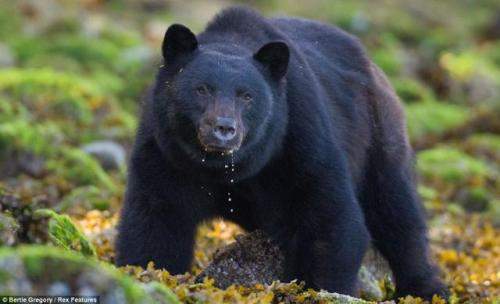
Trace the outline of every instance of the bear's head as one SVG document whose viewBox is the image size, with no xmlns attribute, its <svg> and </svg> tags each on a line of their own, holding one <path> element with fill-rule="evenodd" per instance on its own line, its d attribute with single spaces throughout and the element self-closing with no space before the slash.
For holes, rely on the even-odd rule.
<svg viewBox="0 0 500 304">
<path fill-rule="evenodd" d="M 199 43 L 196 36 L 185 26 L 174 24 L 168 28 L 162 47 L 162 51 L 165 65 L 160 70 L 157 80 L 157 86 L 155 95 L 154 112 L 162 123 L 158 126 L 160 137 L 167 134 L 170 138 L 168 144 L 174 144 L 193 160 L 201 160 L 200 155 L 204 155 L 202 160 L 206 166 L 216 166 L 222 156 L 230 154 L 241 154 L 262 143 L 263 137 L 270 135 L 269 130 L 272 125 L 274 113 L 283 101 L 284 89 L 284 76 L 287 70 L 289 58 L 289 50 L 285 42 L 269 42 L 251 51 L 234 44 L 226 43 L 203 44 Z"/>
</svg>

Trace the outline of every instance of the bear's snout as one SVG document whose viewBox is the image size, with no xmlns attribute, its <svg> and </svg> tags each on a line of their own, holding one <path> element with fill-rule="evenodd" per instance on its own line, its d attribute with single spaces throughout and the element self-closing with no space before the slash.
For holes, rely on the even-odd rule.
<svg viewBox="0 0 500 304">
<path fill-rule="evenodd" d="M 220 116 L 213 116 L 213 117 L 202 119 L 198 132 L 198 138 L 201 145 L 206 151 L 225 152 L 237 150 L 241 143 L 242 136 L 240 128 L 238 126 L 238 122 L 234 117 Z"/>
<path fill-rule="evenodd" d="M 230 140 L 234 138 L 236 134 L 236 123 L 235 119 L 227 117 L 217 117 L 215 121 L 215 124 L 213 129 L 213 133 L 216 138 L 223 142 L 225 142 Z"/>
</svg>

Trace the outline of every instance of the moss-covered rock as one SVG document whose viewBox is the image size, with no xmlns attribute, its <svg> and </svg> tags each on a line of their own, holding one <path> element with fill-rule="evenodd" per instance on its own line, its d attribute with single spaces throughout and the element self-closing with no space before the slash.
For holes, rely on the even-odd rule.
<svg viewBox="0 0 500 304">
<path fill-rule="evenodd" d="M 110 192 L 116 192 L 118 189 L 114 181 L 103 169 L 97 160 L 79 148 L 73 148 L 64 144 L 64 136 L 58 125 L 51 122 L 32 125 L 23 120 L 11 121 L 13 122 L 0 123 L 0 169 L 2 166 L 3 162 L 10 165 L 21 162 L 31 162 L 28 164 L 17 164 L 22 168 L 34 164 L 32 160 L 40 156 L 40 167 L 36 171 L 41 174 L 49 174 L 71 183 L 75 186 L 83 186 L 92 185 L 99 186 L 103 190 Z M 23 155 L 32 155 L 27 160 L 17 159 Z"/>
<path fill-rule="evenodd" d="M 440 58 L 440 66 L 446 71 L 449 78 L 450 97 L 454 100 L 469 104 L 486 103 L 497 103 L 500 96 L 500 73 L 496 65 L 475 50 L 469 50 L 459 53 L 444 52 Z"/>
<path fill-rule="evenodd" d="M 19 32 L 22 27 L 22 19 L 19 13 L 17 12 L 16 7 L 14 2 L 6 2 L 2 4 L 2 8 L 0 11 L 0 41 L 10 41 L 18 37 Z"/>
<path fill-rule="evenodd" d="M 488 178 L 492 177 L 492 173 L 488 165 L 484 162 L 474 158 L 469 155 L 464 153 L 457 149 L 449 147 L 439 147 L 432 149 L 423 151 L 418 154 L 417 168 L 423 178 L 438 183 L 449 183 L 462 184 L 470 181 L 476 184 L 484 184 Z"/>
<path fill-rule="evenodd" d="M 458 204 L 468 211 L 477 212 L 481 212 L 489 210 L 493 199 L 498 192 L 498 171 L 483 160 L 475 158 L 455 148 L 449 147 L 440 147 L 423 151 L 418 154 L 417 168 L 425 184 L 430 185 L 437 190 L 438 195 L 441 200 L 451 201 Z"/>
<path fill-rule="evenodd" d="M 11 246 L 18 242 L 17 238 L 17 234 L 20 227 L 16 220 L 10 214 L 6 213 L 0 212 L 0 246 Z"/>
<path fill-rule="evenodd" d="M 15 50 L 21 63 L 26 63 L 34 59 L 39 56 L 43 56 L 49 54 L 69 58 L 77 62 L 87 69 L 96 68 L 112 68 L 120 53 L 120 48 L 110 41 L 96 38 L 76 35 L 58 35 L 49 41 L 35 37 L 31 38 L 19 39 L 14 45 Z"/>
<path fill-rule="evenodd" d="M 475 134 L 466 139 L 466 140 L 463 144 L 464 149 L 470 154 L 495 162 L 500 165 L 500 135 L 485 133 L 480 134 Z"/>
<path fill-rule="evenodd" d="M 415 141 L 423 140 L 425 137 L 432 136 L 438 136 L 448 131 L 463 125 L 470 119 L 471 115 L 470 110 L 464 107 L 456 105 L 437 102 L 426 102 L 424 103 L 413 103 L 406 106 L 406 114 L 409 134 L 411 139 Z"/>
<path fill-rule="evenodd" d="M 490 204 L 490 210 L 488 211 L 486 215 L 492 222 L 495 227 L 500 227 L 500 199 L 496 198 Z"/>
<path fill-rule="evenodd" d="M 126 103 L 128 107 L 131 102 L 130 98 L 136 98 L 146 86 L 154 73 L 151 69 L 154 65 L 154 54 L 148 47 L 144 47 L 144 43 L 135 32 L 118 30 L 111 24 L 106 28 L 102 28 L 100 33 L 94 36 L 71 33 L 55 34 L 50 41 L 44 38 L 36 37 L 25 37 L 16 40 L 12 47 L 17 55 L 20 66 L 32 68 L 49 68 L 59 71 L 82 74 L 101 83 L 104 79 L 106 89 L 111 92 L 127 99 L 119 99 L 119 103 Z"/>
<path fill-rule="evenodd" d="M 96 256 L 95 248 L 79 230 L 67 215 L 61 215 L 49 209 L 40 209 L 35 212 L 35 216 L 49 217 L 48 231 L 50 238 L 54 244 L 68 250 L 74 250 L 80 252 L 84 255 L 89 256 Z"/>
<path fill-rule="evenodd" d="M 54 210 L 58 212 L 63 212 L 82 213 L 91 210 L 95 209 L 100 210 L 107 210 L 110 206 L 110 193 L 105 191 L 95 186 L 86 186 L 78 187 L 74 189 L 67 195 L 63 199 L 58 205 L 54 206 Z"/>
<path fill-rule="evenodd" d="M 466 188 L 458 191 L 459 194 L 457 200 L 465 210 L 472 212 L 481 212 L 486 211 L 490 208 L 490 203 L 493 197 L 489 190 L 485 187 L 480 187 L 476 187 Z"/>
<path fill-rule="evenodd" d="M 50 294 L 54 289 L 61 293 L 57 295 L 100 295 L 100 303 L 179 303 L 178 299 L 165 287 L 156 285 L 150 286 L 134 281 L 111 266 L 72 252 L 48 246 L 23 246 L 15 249 L 0 248 L 0 293 L 14 295 L 39 295 Z"/>
<path fill-rule="evenodd" d="M 80 149 L 74 148 L 62 148 L 57 154 L 57 156 L 47 161 L 47 168 L 61 178 L 72 182 L 77 185 L 83 186 L 90 185 L 95 185 L 112 192 L 114 192 L 118 190 L 117 186 L 107 173 L 102 168 L 96 160 Z"/>
<path fill-rule="evenodd" d="M 404 52 L 401 47 L 397 39 L 391 34 L 387 34 L 380 37 L 379 45 L 371 52 L 371 56 L 373 60 L 389 77 L 399 75 L 403 67 L 404 61 Z"/>
<path fill-rule="evenodd" d="M 0 186 L 0 215 L 3 219 L 3 229 L 0 227 L 0 234 L 5 234 L 8 242 L 3 245 L 17 245 L 23 243 L 34 243 L 38 244 L 47 242 L 48 238 L 47 227 L 47 220 L 43 218 L 37 218 L 34 214 L 36 208 L 45 207 L 42 202 L 24 200 L 5 191 Z"/>
<path fill-rule="evenodd" d="M 392 82 L 397 94 L 404 103 L 425 102 L 430 102 L 435 101 L 435 97 L 433 92 L 427 87 L 422 83 L 411 78 L 395 78 Z"/>
<path fill-rule="evenodd" d="M 13 68 L 0 71 L 0 92 L 25 105 L 36 118 L 72 120 L 81 125 L 88 125 L 92 120 L 92 109 L 93 105 L 97 106 L 105 102 L 105 97 L 97 86 L 75 75 L 52 71 L 47 69 L 34 69 L 30 70 L 26 69 L 22 70 Z"/>
<path fill-rule="evenodd" d="M 58 125 L 68 141 L 84 141 L 99 138 L 99 136 L 128 138 L 132 136 L 135 125 L 135 119 L 129 114 L 119 107 L 117 102 L 110 94 L 107 78 L 102 78 L 97 81 L 92 81 L 76 74 L 59 72 L 48 69 L 19 69 L 13 68 L 0 71 L 0 92 L 9 102 L 21 104 L 17 108 L 25 107 L 22 111 L 27 116 L 23 118 L 33 124 L 49 121 Z"/>
<path fill-rule="evenodd" d="M 48 156 L 54 148 L 54 146 L 62 142 L 63 134 L 56 124 L 50 122 L 42 124 L 38 124 L 34 125 L 25 120 L 14 120 L 9 122 L 0 123 L 0 159 L 12 152 L 28 152 L 43 156 Z"/>
</svg>

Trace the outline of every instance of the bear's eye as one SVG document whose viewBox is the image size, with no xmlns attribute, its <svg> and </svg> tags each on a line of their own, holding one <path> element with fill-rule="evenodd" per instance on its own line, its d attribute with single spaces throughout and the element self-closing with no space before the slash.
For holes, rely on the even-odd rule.
<svg viewBox="0 0 500 304">
<path fill-rule="evenodd" d="M 196 86 L 196 91 L 198 95 L 203 96 L 205 96 L 209 94 L 209 90 L 207 86 L 205 85 L 201 85 L 197 87 Z"/>
<path fill-rule="evenodd" d="M 238 96 L 246 102 L 250 102 L 253 98 L 251 94 L 247 92 L 242 92 L 244 93 L 239 93 Z"/>
</svg>

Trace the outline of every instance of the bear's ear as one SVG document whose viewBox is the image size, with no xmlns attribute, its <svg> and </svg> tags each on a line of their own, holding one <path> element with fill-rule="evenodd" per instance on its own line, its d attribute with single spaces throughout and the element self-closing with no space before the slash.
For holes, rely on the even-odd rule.
<svg viewBox="0 0 500 304">
<path fill-rule="evenodd" d="M 272 77 L 277 80 L 281 79 L 286 73 L 289 61 L 290 53 L 289 49 L 286 43 L 278 41 L 268 43 L 263 46 L 254 54 L 253 58 L 268 68 L 270 72 Z"/>
<path fill-rule="evenodd" d="M 162 46 L 162 53 L 165 60 L 167 64 L 173 62 L 178 56 L 191 53 L 197 48 L 198 44 L 196 37 L 191 31 L 191 30 L 183 25 L 177 24 L 172 24 L 167 30 L 165 34 Z"/>
</svg>

